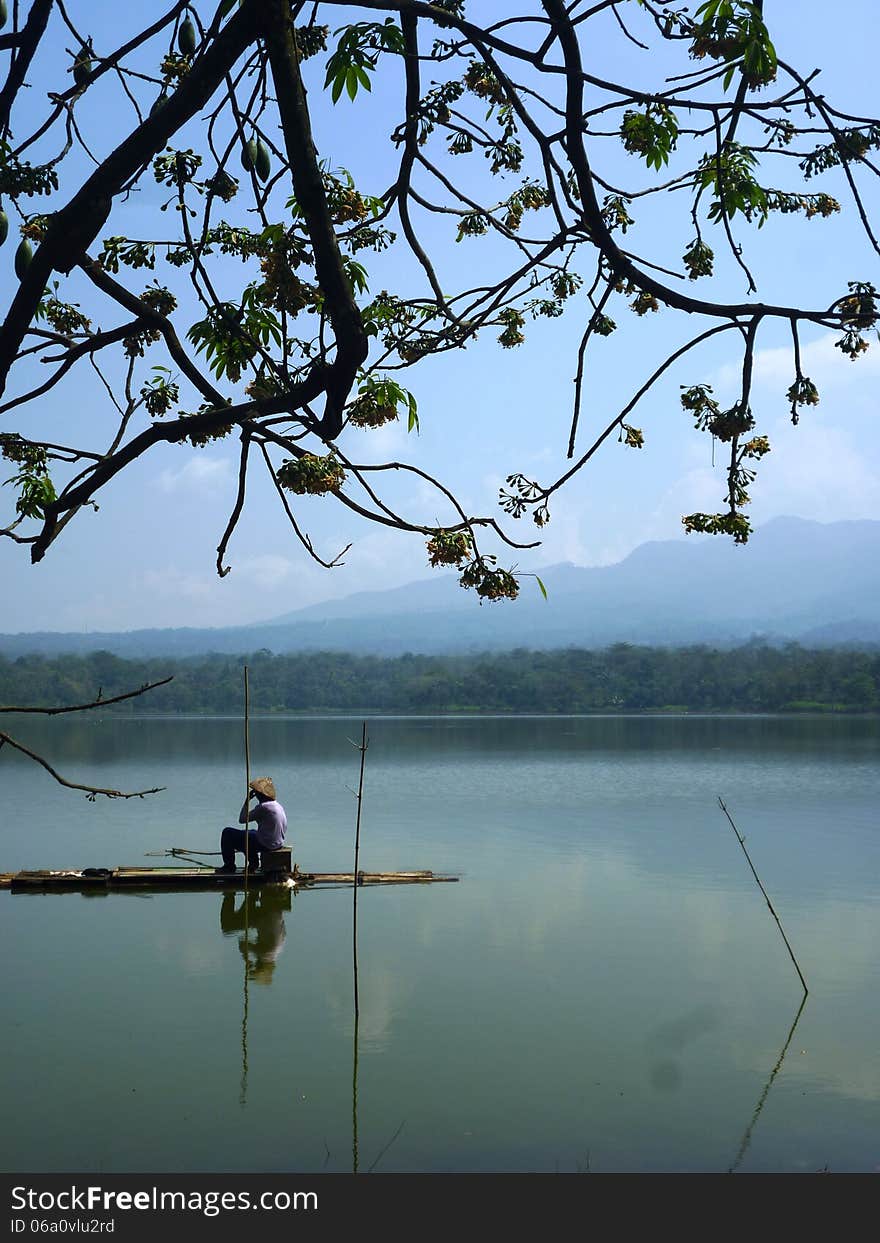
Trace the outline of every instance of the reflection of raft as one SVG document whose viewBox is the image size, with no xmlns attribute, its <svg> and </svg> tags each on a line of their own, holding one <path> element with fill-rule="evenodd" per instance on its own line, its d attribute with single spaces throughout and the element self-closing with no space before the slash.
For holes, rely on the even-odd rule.
<svg viewBox="0 0 880 1243">
<path fill-rule="evenodd" d="M 44 892 L 69 890 L 98 892 L 113 889 L 241 889 L 245 887 L 245 874 L 241 869 L 235 873 L 216 873 L 211 867 L 121 867 L 112 869 L 90 868 L 79 870 L 47 870 L 0 874 L 0 888 L 9 888 L 14 892 Z M 247 886 L 282 884 L 301 890 L 322 886 L 353 886 L 356 876 L 351 872 L 318 873 L 302 872 L 295 868 L 293 872 L 278 869 L 269 871 L 252 870 L 247 873 Z M 459 877 L 436 874 L 429 871 L 369 872 L 358 871 L 357 885 L 405 884 L 456 881 Z"/>
</svg>

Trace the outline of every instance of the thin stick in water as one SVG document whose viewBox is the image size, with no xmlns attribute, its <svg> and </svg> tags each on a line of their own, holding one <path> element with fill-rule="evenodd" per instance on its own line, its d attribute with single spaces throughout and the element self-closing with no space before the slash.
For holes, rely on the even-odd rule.
<svg viewBox="0 0 880 1243">
<path fill-rule="evenodd" d="M 366 720 L 362 728 L 362 740 L 359 748 L 361 757 L 357 801 L 356 832 L 354 864 L 353 907 L 353 945 L 355 1022 L 359 1016 L 358 980 L 357 963 L 357 896 L 359 884 L 358 875 L 360 834 L 365 758 L 368 745 Z"/>
<path fill-rule="evenodd" d="M 359 1024 L 358 962 L 357 949 L 357 902 L 360 830 L 364 775 L 365 757 L 368 744 L 366 722 L 364 720 L 360 748 L 360 768 L 357 801 L 356 832 L 353 882 L 353 915 L 352 938 L 354 998 L 353 1064 L 352 1081 L 352 1172 L 357 1175 L 359 1164 L 358 1131 L 358 1046 Z"/>
<path fill-rule="evenodd" d="M 400 1135 L 404 1127 L 406 1119 L 403 1119 L 399 1126 L 391 1138 L 385 1146 L 379 1153 L 374 1161 L 369 1168 L 367 1172 L 372 1173 L 375 1169 L 381 1159 Z"/>
<path fill-rule="evenodd" d="M 778 916 L 760 879 L 745 846 L 745 840 L 739 832 L 726 806 L 719 795 L 718 800 L 720 806 L 732 828 L 746 858 L 753 875 L 764 897 L 768 907 L 778 927 L 789 954 L 795 967 L 803 987 L 805 996 L 808 992 L 808 988 L 791 946 L 785 934 Z"/>
<path fill-rule="evenodd" d="M 353 1048 L 352 1095 L 352 1173 L 357 1174 L 359 1170 L 358 1119 L 358 1037 L 359 1018 L 356 1012 L 354 1021 Z"/>
<path fill-rule="evenodd" d="M 805 991 L 784 1044 L 756 1106 L 742 1140 L 736 1158 L 728 1170 L 729 1174 L 737 1170 L 744 1158 L 750 1146 L 752 1134 L 774 1081 L 781 1068 L 806 1002 L 807 996 Z"/>
<path fill-rule="evenodd" d="M 249 826 L 250 772 L 249 723 L 249 688 L 248 667 L 244 665 L 244 737 L 246 780 L 245 813 L 245 861 L 244 874 L 245 892 L 247 895 L 249 860 Z"/>
<path fill-rule="evenodd" d="M 244 896 L 245 930 L 244 978 L 244 990 L 242 1028 L 242 1068 L 240 1098 L 240 1107 L 244 1107 L 246 1103 L 248 1070 L 247 1051 L 248 992 L 249 978 L 249 893 L 248 889 L 249 869 L 249 829 L 250 771 L 249 724 L 249 688 L 248 667 L 244 665 L 244 742 L 246 777 L 245 822 L 244 827 L 245 837 Z"/>
<path fill-rule="evenodd" d="M 244 981 L 243 990 L 243 1004 L 241 1034 L 242 1062 L 239 1103 L 240 1107 L 244 1108 L 246 1104 L 248 1079 L 248 1018 L 249 998 L 248 994 L 249 976 L 249 963 L 248 959 L 249 945 L 249 921 L 248 892 L 245 888 L 244 899 L 245 925 Z"/>
</svg>

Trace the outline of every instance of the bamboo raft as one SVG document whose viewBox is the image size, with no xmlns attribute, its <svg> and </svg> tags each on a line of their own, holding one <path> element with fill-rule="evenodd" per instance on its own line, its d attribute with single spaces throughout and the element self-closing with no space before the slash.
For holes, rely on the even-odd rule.
<svg viewBox="0 0 880 1243">
<path fill-rule="evenodd" d="M 219 873 L 208 867 L 119 867 L 111 869 L 101 868 L 24 871 L 0 874 L 0 889 L 7 888 L 14 892 L 102 891 L 121 889 L 128 890 L 161 889 L 165 890 L 222 889 L 281 884 L 300 891 L 319 887 L 351 887 L 357 882 L 358 887 L 393 884 L 420 884 L 458 881 L 458 876 L 436 874 L 430 871 L 367 872 L 318 872 L 250 870 L 247 875 L 241 870 L 234 873 Z"/>
</svg>

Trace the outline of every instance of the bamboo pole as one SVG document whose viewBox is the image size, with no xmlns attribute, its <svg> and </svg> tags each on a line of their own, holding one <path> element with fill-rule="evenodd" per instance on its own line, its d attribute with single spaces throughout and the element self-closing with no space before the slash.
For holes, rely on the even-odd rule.
<svg viewBox="0 0 880 1243">
<path fill-rule="evenodd" d="M 357 1175 L 359 1164 L 358 1125 L 358 1034 L 359 1020 L 356 1012 L 354 1022 L 353 1048 L 352 1099 L 352 1173 Z"/>
<path fill-rule="evenodd" d="M 359 1160 L 358 1135 L 358 1115 L 357 1111 L 358 1099 L 359 1023 L 358 963 L 357 948 L 357 907 L 360 831 L 365 761 L 365 757 L 368 744 L 366 722 L 364 720 L 360 748 L 360 763 L 357 804 L 355 847 L 353 882 L 353 914 L 352 937 L 354 1000 L 353 1060 L 352 1081 L 352 1172 L 357 1175 Z"/>
<path fill-rule="evenodd" d="M 249 871 L 249 828 L 250 770 L 249 717 L 249 684 L 248 667 L 244 665 L 244 744 L 246 777 L 245 822 L 244 908 L 245 920 L 244 989 L 242 1027 L 242 1069 L 240 1099 L 240 1107 L 244 1107 L 246 1103 L 248 1069 L 247 1052 L 247 1039 L 249 968 L 249 893 L 248 889 Z"/>
<path fill-rule="evenodd" d="M 250 794 L 250 757 L 249 734 L 249 686 L 248 667 L 244 665 L 244 738 L 246 781 L 245 814 L 245 860 L 244 877 L 246 900 L 247 902 L 247 895 L 249 864 L 249 823 L 248 819 Z"/>
<path fill-rule="evenodd" d="M 240 1082 L 240 1092 L 239 1101 L 240 1107 L 244 1108 L 246 1104 L 248 1077 L 248 1051 L 249 963 L 248 959 L 249 947 L 249 923 L 248 892 L 245 888 L 244 897 L 245 927 L 244 980 L 243 989 L 243 1003 L 241 1037 L 242 1057 L 242 1068 Z"/>
<path fill-rule="evenodd" d="M 356 831 L 353 881 L 353 945 L 355 1022 L 359 1017 L 358 977 L 357 968 L 357 893 L 359 885 L 358 871 L 361 817 L 365 760 L 366 751 L 368 746 L 366 720 L 362 727 L 362 740 L 359 747 L 360 753 L 360 767 L 357 800 Z"/>
<path fill-rule="evenodd" d="M 726 806 L 719 795 L 718 802 L 733 830 L 735 835 L 746 858 L 752 873 L 766 901 L 768 908 L 776 923 L 801 982 L 806 997 L 808 993 L 808 988 L 791 946 L 782 927 L 780 920 L 756 871 L 745 845 L 745 840 L 738 830 Z"/>
</svg>

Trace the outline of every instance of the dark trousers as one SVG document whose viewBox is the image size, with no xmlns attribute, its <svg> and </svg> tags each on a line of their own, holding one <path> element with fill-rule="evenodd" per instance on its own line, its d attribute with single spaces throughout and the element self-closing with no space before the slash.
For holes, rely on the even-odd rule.
<svg viewBox="0 0 880 1243">
<path fill-rule="evenodd" d="M 235 865 L 235 858 L 237 851 L 247 855 L 249 869 L 257 869 L 260 865 L 260 855 L 256 830 L 247 830 L 243 828 L 226 827 L 222 830 L 220 843 L 224 867 L 231 867 Z"/>
</svg>

